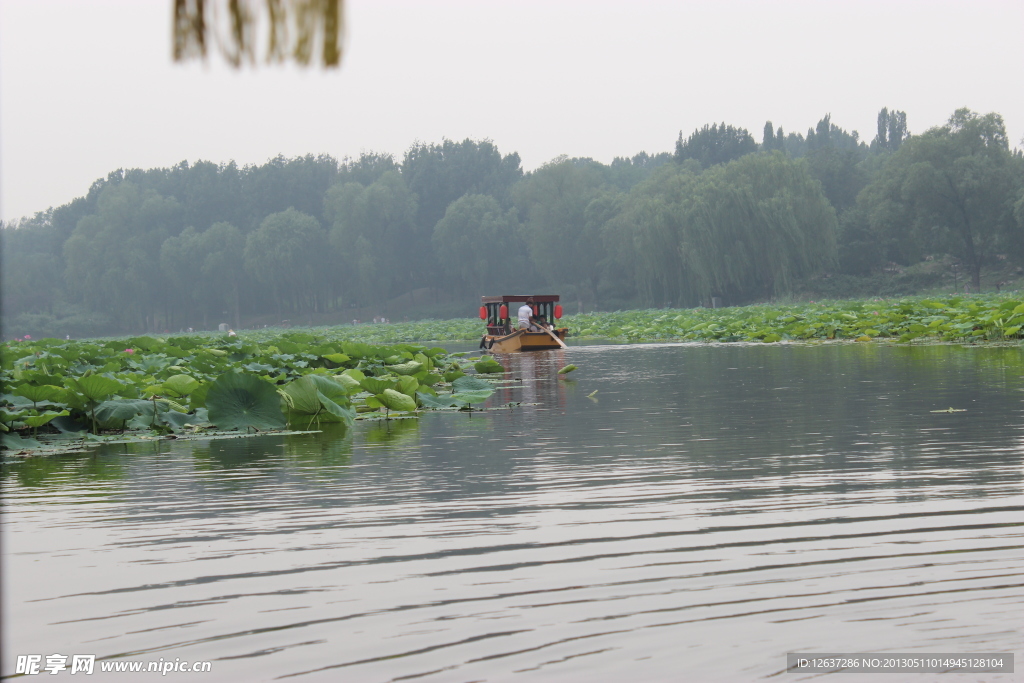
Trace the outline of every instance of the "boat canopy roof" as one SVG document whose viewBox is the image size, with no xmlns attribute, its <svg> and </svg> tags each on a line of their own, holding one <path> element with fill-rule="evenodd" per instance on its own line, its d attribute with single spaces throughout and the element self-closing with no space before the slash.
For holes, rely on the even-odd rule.
<svg viewBox="0 0 1024 683">
<path fill-rule="evenodd" d="M 527 295 L 524 294 L 520 295 L 486 296 L 482 296 L 482 304 L 497 303 L 507 303 L 524 302 L 528 299 L 532 299 L 536 303 L 550 303 L 559 301 L 559 295 Z"/>
</svg>

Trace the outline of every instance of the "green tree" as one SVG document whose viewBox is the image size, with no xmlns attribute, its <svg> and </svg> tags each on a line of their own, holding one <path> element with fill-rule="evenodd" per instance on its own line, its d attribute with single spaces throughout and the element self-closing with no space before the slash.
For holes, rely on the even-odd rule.
<svg viewBox="0 0 1024 683">
<path fill-rule="evenodd" d="M 503 156 L 490 140 L 476 141 L 466 139 L 459 143 L 445 138 L 441 144 L 415 144 L 406 152 L 401 170 L 410 191 L 419 197 L 416 224 L 429 235 L 438 221 L 443 217 L 449 205 L 457 199 L 467 194 L 483 194 L 492 196 L 503 205 L 507 205 L 511 187 L 523 177 L 519 155 L 514 153 Z"/>
<path fill-rule="evenodd" d="M 646 304 L 660 306 L 666 303 L 697 303 L 699 295 L 691 295 L 692 273 L 685 271 L 681 258 L 686 241 L 685 226 L 685 212 L 692 196 L 698 174 L 689 168 L 674 165 L 660 169 L 647 180 L 635 187 L 620 203 L 620 210 L 606 224 L 601 234 L 608 256 L 609 270 L 632 280 L 632 286 Z"/>
<path fill-rule="evenodd" d="M 199 161 L 191 165 L 185 160 L 170 169 L 154 169 L 144 173 L 148 178 L 132 180 L 141 186 L 148 185 L 163 195 L 175 197 L 182 205 L 184 223 L 203 231 L 214 223 L 222 221 L 236 223 L 244 219 L 242 171 L 233 162 L 218 165 L 208 161 Z"/>
<path fill-rule="evenodd" d="M 468 289 L 479 295 L 499 293 L 518 288 L 527 265 L 526 248 L 520 236 L 515 209 L 504 210 L 494 198 L 487 195 L 465 195 L 451 204 L 442 219 L 437 223 L 432 239 L 436 259 L 442 270 L 454 276 L 460 289 Z"/>
<path fill-rule="evenodd" d="M 776 154 L 745 157 L 699 179 L 686 219 L 689 236 L 683 258 L 694 272 L 707 274 L 697 282 L 697 293 L 703 297 L 720 294 L 733 301 L 786 293 L 798 279 L 833 266 L 836 260 L 836 218 L 834 210 L 804 165 Z"/>
<path fill-rule="evenodd" d="M 488 195 L 494 197 L 505 209 L 510 206 L 510 189 L 523 175 L 518 154 L 503 155 L 490 140 L 476 141 L 467 138 L 459 143 L 445 138 L 440 144 L 416 143 L 406 151 L 401 167 L 401 173 L 409 190 L 417 197 L 414 232 L 410 236 L 410 245 L 421 257 L 410 264 L 412 279 L 420 286 L 436 282 L 437 263 L 432 258 L 431 236 L 437 223 L 442 219 L 451 203 L 468 194 Z"/>
<path fill-rule="evenodd" d="M 290 208 L 285 211 L 273 214 L 264 219 L 259 228 L 247 237 L 243 254 L 245 269 L 254 280 L 262 284 L 269 290 L 279 315 L 283 315 L 285 310 L 297 312 L 321 310 L 325 299 L 325 290 L 322 286 L 322 267 L 326 244 L 326 235 L 316 218 Z"/>
<path fill-rule="evenodd" d="M 871 144 L 871 150 L 876 151 L 896 152 L 909 135 L 906 113 L 901 111 L 894 110 L 890 112 L 887 108 L 882 108 L 879 113 L 877 119 L 877 130 L 876 135 Z"/>
<path fill-rule="evenodd" d="M 180 231 L 181 205 L 172 198 L 166 198 L 151 190 L 142 191 L 130 181 L 105 186 L 99 193 L 96 213 L 83 217 L 64 245 L 65 277 L 69 296 L 94 310 L 108 312 L 129 327 L 156 330 L 161 313 L 165 321 L 174 293 L 165 285 L 159 264 L 160 250 L 164 240 Z"/>
<path fill-rule="evenodd" d="M 377 181 L 366 187 L 356 182 L 334 185 L 325 196 L 325 214 L 330 225 L 330 242 L 343 267 L 342 287 L 357 301 L 381 305 L 389 298 L 409 289 L 414 281 L 414 274 L 422 270 L 422 263 L 434 263 L 429 241 L 425 252 L 415 222 L 416 198 L 408 189 L 401 174 L 396 171 L 387 171 Z"/>
<path fill-rule="evenodd" d="M 964 261 L 976 292 L 980 289 L 980 273 L 983 262 L 993 256 L 1012 229 L 1013 198 L 1019 185 L 1002 118 L 995 112 L 982 116 L 967 109 L 958 109 L 945 125 L 907 139 L 893 155 L 872 185 L 865 189 L 863 198 L 872 229 L 884 239 L 890 256 L 907 262 L 921 255 L 922 250 L 949 251 Z"/>
<path fill-rule="evenodd" d="M 855 131 L 850 133 L 832 123 L 830 115 L 826 115 L 818 123 L 815 129 L 808 131 L 806 159 L 812 174 L 822 185 L 825 195 L 836 210 L 840 213 L 853 206 L 857 196 L 868 182 L 868 175 L 861 163 L 868 156 L 868 147 L 859 141 L 859 134 Z"/>
<path fill-rule="evenodd" d="M 0 230 L 0 273 L 3 279 L 1 289 L 4 315 L 12 316 L 22 313 L 54 313 L 54 304 L 61 300 L 63 263 L 61 255 L 62 239 L 52 220 L 53 211 L 38 212 L 34 217 L 4 225 Z"/>
<path fill-rule="evenodd" d="M 702 129 L 695 130 L 684 142 L 681 131 L 677 140 L 675 150 L 675 160 L 680 163 L 688 159 L 696 159 L 704 168 L 734 160 L 757 151 L 757 144 L 746 129 L 733 127 L 724 123 L 720 124 L 705 125 Z"/>
<path fill-rule="evenodd" d="M 645 152 L 640 152 L 631 158 L 621 157 L 614 158 L 608 169 L 608 179 L 610 184 L 621 191 L 627 191 L 651 175 L 655 170 L 673 161 L 673 155 L 667 152 L 663 152 L 655 155 L 650 155 Z"/>
<path fill-rule="evenodd" d="M 684 169 L 656 174 L 629 194 L 619 215 L 607 227 L 605 240 L 614 240 L 615 260 L 632 259 L 624 265 L 635 273 L 637 288 L 647 303 L 658 305 L 668 302 L 693 305 L 717 295 L 733 302 L 786 293 L 797 279 L 807 277 L 834 264 L 836 256 L 836 215 L 803 162 L 790 160 L 779 152 L 746 156 L 696 175 Z"/>
<path fill-rule="evenodd" d="M 1010 242 L 1010 248 L 1018 259 L 1024 259 L 1024 160 L 1018 155 L 1016 159 L 1018 183 L 1020 188 L 1017 194 L 1017 198 L 1013 205 L 1013 214 L 1015 219 L 1016 225 L 1012 227 Z"/>
<path fill-rule="evenodd" d="M 279 156 L 260 166 L 245 167 L 242 173 L 242 202 L 247 215 L 239 226 L 246 233 L 256 228 L 266 216 L 293 208 L 326 224 L 324 213 L 324 193 L 337 181 L 338 167 L 337 160 L 328 155 L 308 155 L 291 159 Z"/>
<path fill-rule="evenodd" d="M 551 285 L 574 284 L 580 306 L 583 299 L 596 302 L 597 284 L 600 278 L 600 264 L 606 256 L 600 234 L 600 225 L 588 220 L 587 208 L 605 189 L 605 167 L 589 159 L 569 159 L 561 157 L 543 166 L 532 173 L 514 188 L 515 203 L 523 219 L 523 233 L 532 262 L 539 271 L 541 278 Z"/>
<path fill-rule="evenodd" d="M 188 322 L 190 312 L 197 309 L 204 309 L 201 284 L 201 264 L 203 256 L 199 235 L 193 226 L 189 226 L 178 235 L 167 238 L 161 245 L 159 257 L 160 268 L 171 288 L 183 295 L 176 298 L 168 325 L 179 326 Z M 208 327 L 205 320 L 208 311 L 204 310 L 204 328 Z"/>
<path fill-rule="evenodd" d="M 241 308 L 240 295 L 245 276 L 244 269 L 244 251 L 246 244 L 246 239 L 238 228 L 228 222 L 219 222 L 214 224 L 199 236 L 199 245 L 201 254 L 200 271 L 203 299 L 215 302 L 219 306 L 230 311 L 236 328 L 241 328 L 240 312 Z M 321 243 L 325 238 L 310 227 L 313 234 L 309 239 L 314 243 Z M 324 293 L 318 288 L 327 286 L 327 282 L 319 282 L 313 286 L 317 288 L 317 298 L 319 302 Z"/>
<path fill-rule="evenodd" d="M 344 159 L 340 165 L 338 171 L 337 183 L 348 183 L 353 182 L 368 186 L 377 180 L 385 173 L 391 171 L 399 171 L 400 167 L 395 161 L 393 155 L 386 153 L 362 152 L 358 159 Z"/>
</svg>

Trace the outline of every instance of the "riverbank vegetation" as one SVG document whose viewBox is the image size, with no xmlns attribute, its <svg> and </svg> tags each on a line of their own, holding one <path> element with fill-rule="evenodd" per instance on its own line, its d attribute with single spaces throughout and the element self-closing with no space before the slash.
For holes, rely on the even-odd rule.
<svg viewBox="0 0 1024 683">
<path fill-rule="evenodd" d="M 641 153 L 605 164 L 584 158 L 561 158 L 525 173 L 517 153 L 503 154 L 490 141 L 416 143 L 399 159 L 374 152 L 340 162 L 330 156 L 280 157 L 259 166 L 184 162 L 172 168 L 115 170 L 78 199 L 0 229 L 4 334 L 55 337 L 169 333 L 180 330 L 346 322 L 352 319 L 446 317 L 474 308 L 480 294 L 540 290 L 561 293 L 569 311 L 733 305 L 790 297 L 810 299 L 900 295 L 937 289 L 962 292 L 1019 286 L 1024 274 L 1024 157 L 1010 146 L 1001 116 L 958 109 L 944 126 L 911 135 L 905 113 L 883 109 L 870 142 L 824 118 L 804 133 L 785 132 L 766 122 L 760 145 L 747 130 L 717 123 L 677 138 L 673 152 Z"/>
</svg>

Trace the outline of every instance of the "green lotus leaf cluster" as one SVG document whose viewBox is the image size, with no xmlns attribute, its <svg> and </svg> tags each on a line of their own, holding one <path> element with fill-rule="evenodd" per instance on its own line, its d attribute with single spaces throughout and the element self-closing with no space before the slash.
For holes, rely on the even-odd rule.
<svg viewBox="0 0 1024 683">
<path fill-rule="evenodd" d="M 69 341 L 50 339 L 9 342 L 0 347 L 0 381 L 6 393 L 0 394 L 0 428 L 2 447 L 22 452 L 45 450 L 54 439 L 97 441 L 123 435 L 209 434 L 235 430 L 248 433 L 287 429 L 312 429 L 326 422 L 349 424 L 358 419 L 418 414 L 423 409 L 465 407 L 482 402 L 494 389 L 492 383 L 466 376 L 478 359 L 448 353 L 442 348 L 409 343 L 381 345 L 325 333 L 293 331 L 275 334 L 261 332 L 234 337 L 191 335 L 160 339 L 148 336 L 110 340 Z M 470 378 L 481 385 L 463 386 Z"/>
<path fill-rule="evenodd" d="M 1021 341 L 1024 322 L 1024 300 L 1019 293 L 994 293 L 968 296 L 918 297 L 762 304 L 714 309 L 657 309 L 591 313 L 567 316 L 558 323 L 569 328 L 570 337 L 628 342 L 691 341 L 720 342 L 775 342 L 793 340 L 888 340 L 906 343 L 916 340 L 987 342 Z M 280 343 L 280 353 L 293 356 L 270 361 L 249 361 L 248 371 L 272 376 L 281 364 L 311 362 L 296 355 L 304 351 L 288 344 L 286 340 L 325 338 L 344 339 L 344 347 L 354 351 L 353 359 L 383 344 L 402 345 L 432 341 L 478 341 L 483 331 L 479 319 L 469 315 L 465 319 L 378 324 L 347 325 L 282 334 L 268 329 L 243 333 L 246 340 L 263 348 Z M 350 368 L 348 351 L 338 350 L 325 356 L 327 368 Z M 476 372 L 502 372 L 499 364 L 484 358 Z M 412 358 L 396 359 L 391 365 L 400 367 Z M 455 377 L 444 377 L 449 384 Z"/>
<path fill-rule="evenodd" d="M 1018 296 L 993 294 L 967 297 L 880 299 L 761 305 L 715 309 L 652 310 L 577 315 L 567 319 L 572 336 L 632 342 L 677 341 L 734 342 L 767 342 L 838 339 L 861 341 L 880 339 L 906 343 L 919 339 L 943 342 L 1019 342 L 1024 321 L 1024 301 Z"/>
</svg>

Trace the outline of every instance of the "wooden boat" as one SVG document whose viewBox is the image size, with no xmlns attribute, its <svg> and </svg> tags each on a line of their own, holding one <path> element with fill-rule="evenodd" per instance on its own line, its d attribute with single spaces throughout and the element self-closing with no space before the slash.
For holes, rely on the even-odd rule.
<svg viewBox="0 0 1024 683">
<path fill-rule="evenodd" d="M 555 321 L 562 317 L 562 309 L 558 295 L 506 295 L 502 296 L 483 296 L 480 311 L 480 318 L 486 321 L 486 333 L 481 337 L 480 348 L 499 353 L 565 348 L 564 340 L 568 332 L 568 328 L 555 328 Z M 524 303 L 528 300 L 532 301 L 537 330 L 517 329 L 518 319 L 518 306 L 512 305 Z"/>
</svg>

